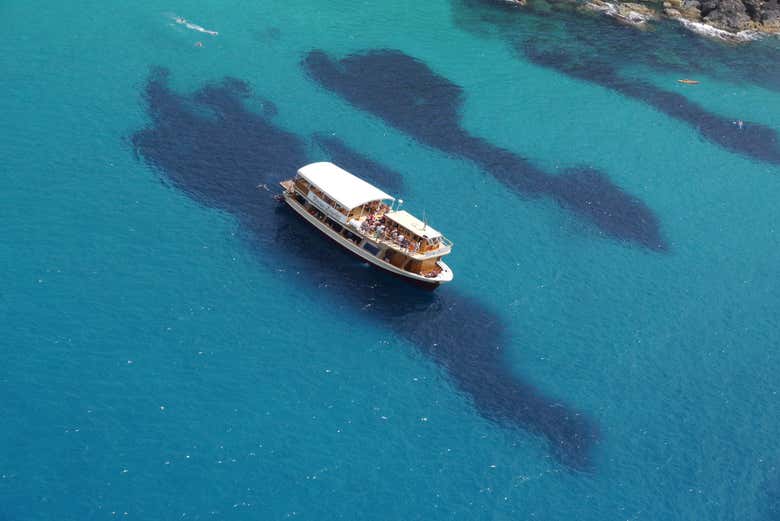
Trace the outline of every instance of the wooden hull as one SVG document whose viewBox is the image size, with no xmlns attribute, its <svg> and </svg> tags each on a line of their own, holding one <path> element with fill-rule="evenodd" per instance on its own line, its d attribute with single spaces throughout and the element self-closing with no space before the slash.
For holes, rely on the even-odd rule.
<svg viewBox="0 0 780 521">
<path fill-rule="evenodd" d="M 312 215 L 288 193 L 284 193 L 283 197 L 285 202 L 298 214 L 324 234 L 353 254 L 375 266 L 415 285 L 430 290 L 436 289 L 441 283 L 452 281 L 452 276 L 448 266 L 440 260 L 438 264 L 443 270 L 444 276 L 433 278 L 426 277 L 403 270 L 383 260 L 346 238 Z"/>
</svg>

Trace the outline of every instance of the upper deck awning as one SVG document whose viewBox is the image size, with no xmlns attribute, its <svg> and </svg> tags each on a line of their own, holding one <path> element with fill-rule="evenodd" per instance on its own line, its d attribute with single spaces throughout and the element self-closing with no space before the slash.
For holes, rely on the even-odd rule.
<svg viewBox="0 0 780 521">
<path fill-rule="evenodd" d="M 297 171 L 300 176 L 321 190 L 346 209 L 350 210 L 369 202 L 380 200 L 394 200 L 394 198 L 363 180 L 329 162 L 317 162 L 302 167 Z"/>
<path fill-rule="evenodd" d="M 392 212 L 385 213 L 385 218 L 390 220 L 407 229 L 418 236 L 427 239 L 433 239 L 442 237 L 442 234 L 430 226 L 415 217 L 404 210 Z"/>
</svg>

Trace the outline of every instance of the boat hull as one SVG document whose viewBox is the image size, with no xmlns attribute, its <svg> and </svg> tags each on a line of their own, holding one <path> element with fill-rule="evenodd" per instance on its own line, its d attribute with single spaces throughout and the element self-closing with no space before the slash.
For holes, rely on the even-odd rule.
<svg viewBox="0 0 780 521">
<path fill-rule="evenodd" d="M 331 239 L 353 254 L 368 262 L 374 266 L 425 289 L 433 290 L 443 283 L 452 280 L 451 272 L 448 266 L 441 260 L 437 263 L 449 277 L 429 278 L 400 269 L 386 261 L 380 259 L 341 235 L 311 214 L 288 193 L 283 193 L 283 200 L 299 215 Z"/>
</svg>

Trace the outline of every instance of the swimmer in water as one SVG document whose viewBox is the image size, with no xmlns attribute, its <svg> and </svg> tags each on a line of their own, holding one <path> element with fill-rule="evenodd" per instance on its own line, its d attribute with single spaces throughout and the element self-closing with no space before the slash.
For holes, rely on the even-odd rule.
<svg viewBox="0 0 780 521">
<path fill-rule="evenodd" d="M 195 47 L 203 47 L 203 43 L 199 41 L 198 41 L 194 43 Z"/>
</svg>

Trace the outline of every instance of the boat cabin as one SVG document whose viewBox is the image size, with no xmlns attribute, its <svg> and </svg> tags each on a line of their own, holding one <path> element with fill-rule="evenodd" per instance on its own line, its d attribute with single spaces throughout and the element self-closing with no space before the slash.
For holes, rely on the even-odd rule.
<svg viewBox="0 0 780 521">
<path fill-rule="evenodd" d="M 418 219 L 404 210 L 398 210 L 385 215 L 388 228 L 391 232 L 396 232 L 399 236 L 403 237 L 403 242 L 408 243 L 411 250 L 422 253 L 439 249 L 442 242 L 442 234 L 422 221 Z"/>
<path fill-rule="evenodd" d="M 297 175 L 294 180 L 295 188 L 300 192 L 315 206 L 332 218 L 343 224 L 373 212 L 386 211 L 390 208 L 384 201 L 394 202 L 394 198 L 370 184 L 333 164 L 321 162 L 308 165 L 299 169 Z"/>
</svg>

